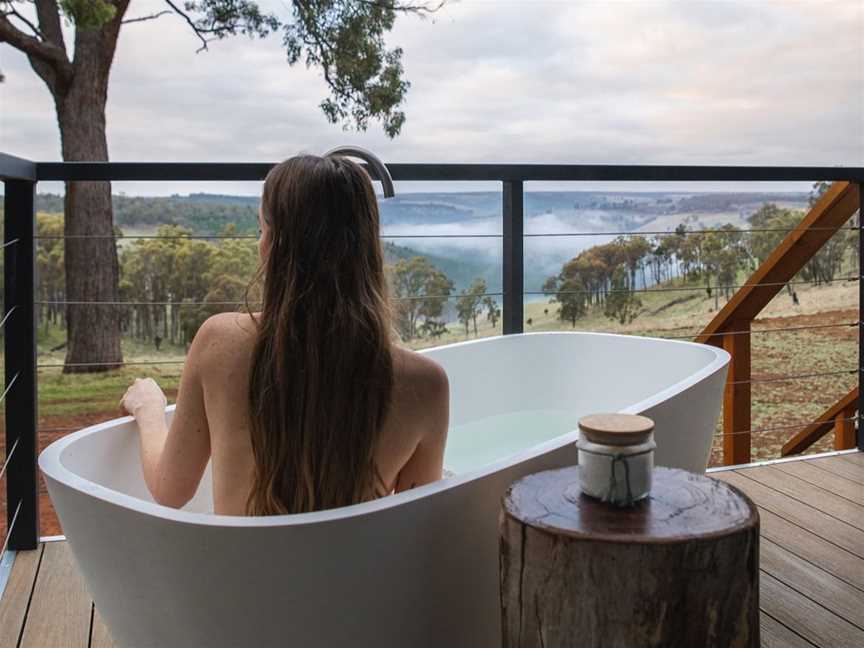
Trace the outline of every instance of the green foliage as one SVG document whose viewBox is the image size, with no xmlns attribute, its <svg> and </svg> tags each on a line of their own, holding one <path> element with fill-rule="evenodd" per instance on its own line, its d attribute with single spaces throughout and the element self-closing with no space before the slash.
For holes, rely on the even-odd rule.
<svg viewBox="0 0 864 648">
<path fill-rule="evenodd" d="M 53 214 L 37 213 L 37 234 L 36 261 L 37 283 L 39 287 L 39 300 L 45 302 L 56 302 L 65 300 L 64 243 L 62 238 L 64 230 L 63 214 Z M 43 329 L 53 324 L 58 324 L 64 320 L 64 309 L 52 303 L 47 303 L 42 307 L 41 316 L 41 324 Z"/>
<path fill-rule="evenodd" d="M 483 306 L 486 311 L 486 318 L 494 329 L 501 316 L 501 311 L 495 298 L 491 296 L 487 296 L 483 298 Z"/>
<path fill-rule="evenodd" d="M 398 48 L 387 50 L 383 35 L 392 29 L 398 11 L 413 10 L 394 1 L 372 2 L 360 0 L 324 0 L 310 1 L 296 0 L 293 4 L 293 21 L 285 25 L 283 41 L 287 50 L 289 63 L 293 65 L 305 57 L 307 67 L 320 66 L 332 95 L 321 103 L 321 108 L 332 123 L 350 119 L 359 130 L 366 130 L 370 119 L 381 119 L 386 135 L 393 137 L 398 134 L 406 117 L 399 109 L 410 84 L 403 79 L 402 50 Z"/>
<path fill-rule="evenodd" d="M 481 311 L 483 296 L 487 289 L 486 282 L 482 279 L 476 279 L 468 289 L 462 291 L 462 294 L 456 302 L 457 317 L 459 322 L 465 326 L 465 331 L 466 337 L 469 333 L 469 324 L 473 323 L 475 337 L 478 333 L 477 322 L 477 318 Z"/>
<path fill-rule="evenodd" d="M 289 65 L 304 61 L 307 67 L 319 67 L 331 94 L 321 102 L 320 107 L 329 121 L 366 130 L 371 119 L 380 120 L 387 135 L 393 138 L 401 131 L 406 115 L 399 109 L 410 85 L 403 77 L 402 48 L 386 48 L 384 35 L 392 29 L 398 13 L 423 14 L 433 10 L 421 4 L 405 4 L 392 0 L 294 0 L 291 4 L 291 19 L 286 21 L 276 15 L 262 10 L 258 2 L 251 0 L 187 0 L 184 6 L 187 18 L 206 49 L 208 41 L 241 34 L 253 37 L 264 37 L 280 30 Z"/>
<path fill-rule="evenodd" d="M 401 259 L 408 260 L 418 256 L 424 257 L 451 279 L 458 290 L 468 287 L 475 278 L 483 278 L 487 283 L 500 281 L 500 269 L 493 264 L 484 262 L 482 258 L 473 258 L 467 255 L 459 257 L 440 255 L 385 241 L 383 248 L 386 263 L 395 264 Z"/>
<path fill-rule="evenodd" d="M 635 319 L 642 304 L 635 292 L 629 276 L 624 267 L 619 265 L 613 271 L 610 283 L 610 290 L 605 305 L 604 313 L 608 318 L 617 320 L 622 325 L 628 324 Z"/>
<path fill-rule="evenodd" d="M 841 269 L 845 255 L 850 254 L 853 266 L 857 264 L 857 233 L 843 228 L 835 233 L 805 265 L 799 274 L 802 281 L 811 281 L 816 285 L 833 281 Z M 753 255 L 760 263 L 764 261 L 777 245 L 790 233 L 787 231 L 799 227 L 804 216 L 803 212 L 779 208 L 771 203 L 764 205 L 750 217 L 751 227 L 778 231 L 753 232 L 751 246 Z M 809 201 L 811 208 L 830 185 L 824 182 L 816 182 Z"/>
<path fill-rule="evenodd" d="M 756 212 L 749 217 L 750 226 L 755 230 L 750 236 L 750 246 L 753 257 L 759 264 L 763 263 L 780 242 L 788 235 L 787 231 L 797 227 L 804 216 L 803 212 L 783 209 L 772 203 L 766 203 Z"/>
<path fill-rule="evenodd" d="M 410 85 L 405 79 L 402 61 L 403 50 L 399 47 L 388 48 L 384 40 L 400 14 L 426 15 L 437 10 L 421 2 L 402 3 L 398 0 L 292 0 L 287 8 L 291 15 L 280 16 L 263 8 L 257 0 L 186 0 L 182 3 L 169 3 L 170 10 L 182 18 L 200 42 L 199 51 L 206 50 L 210 42 L 238 35 L 261 38 L 280 32 L 288 64 L 292 66 L 302 61 L 309 67 L 319 67 L 329 90 L 329 95 L 319 105 L 329 121 L 365 131 L 371 120 L 379 120 L 389 138 L 398 135 L 405 121 L 405 113 L 400 109 Z M 116 4 L 110 0 L 57 0 L 60 12 L 76 30 L 89 31 L 101 30 L 101 39 L 88 49 L 86 56 L 107 62 L 98 73 L 105 84 L 118 37 L 117 21 L 124 17 L 128 4 Z M 49 89 L 56 94 L 55 83 L 49 82 Z M 0 0 L 0 4 L 11 4 L 16 0 Z M 27 48 L 16 44 L 17 48 L 26 53 Z M 78 51 L 67 53 L 77 58 Z"/>
<path fill-rule="evenodd" d="M 426 320 L 421 324 L 419 328 L 421 335 L 431 339 L 440 339 L 448 330 L 446 325 L 444 322 L 437 320 Z"/>
<path fill-rule="evenodd" d="M 844 255 L 848 249 L 852 251 L 852 266 L 857 266 L 858 237 L 857 232 L 846 230 L 838 230 L 805 265 L 801 272 L 802 278 L 806 281 L 811 281 L 817 285 L 834 280 L 842 265 Z M 809 198 L 809 203 L 811 207 L 815 205 L 826 191 L 830 188 L 831 183 L 824 181 L 817 181 L 813 186 Z"/>
<path fill-rule="evenodd" d="M 693 235 L 698 237 L 701 248 L 701 257 L 707 290 L 715 297 L 715 308 L 719 308 L 719 294 L 722 290 L 727 300 L 736 289 L 734 285 L 738 269 L 745 258 L 741 232 L 738 228 L 731 225 L 724 225 L 707 232 Z M 712 294 L 711 282 L 713 277 L 715 284 Z"/>
<path fill-rule="evenodd" d="M 628 238 L 620 237 L 609 243 L 594 246 L 582 251 L 578 256 L 564 264 L 560 273 L 544 282 L 543 291 L 554 295 L 550 301 L 560 303 L 558 316 L 561 321 L 569 322 L 575 328 L 577 320 L 585 315 L 591 305 L 604 306 L 606 312 L 619 319 L 624 316 L 630 320 L 635 317 L 641 304 L 636 296 L 631 294 L 625 298 L 617 297 L 619 291 L 636 289 L 637 273 L 641 271 L 644 283 L 646 262 L 654 247 L 648 240 L 641 236 Z M 612 306 L 606 303 L 612 299 Z"/>
<path fill-rule="evenodd" d="M 58 4 L 66 17 L 78 28 L 87 30 L 100 28 L 113 19 L 116 14 L 116 6 L 104 0 L 59 0 Z"/>
<path fill-rule="evenodd" d="M 575 328 L 577 320 L 585 314 L 587 309 L 586 296 L 587 292 L 578 268 L 578 262 L 576 259 L 564 265 L 561 274 L 556 277 L 550 277 L 543 286 L 543 292 L 554 294 L 549 303 L 560 303 L 558 317 L 563 322 L 569 322 Z"/>
<path fill-rule="evenodd" d="M 453 283 L 442 271 L 433 265 L 425 257 L 417 256 L 409 260 L 402 259 L 389 268 L 390 289 L 394 298 L 394 316 L 397 329 L 404 340 L 409 341 L 417 337 L 420 332 L 427 333 L 440 330 L 438 324 L 431 324 L 421 329 L 421 323 L 439 321 L 443 313 L 444 305 L 453 289 Z"/>
<path fill-rule="evenodd" d="M 194 15 L 195 28 L 204 34 L 208 34 L 217 39 L 221 39 L 238 34 L 243 34 L 250 37 L 264 37 L 281 27 L 281 21 L 273 14 L 262 12 L 256 1 L 244 0 L 187 0 L 184 4 L 184 9 Z"/>
<path fill-rule="evenodd" d="M 123 321 L 124 330 L 135 338 L 152 341 L 157 337 L 175 344 L 188 344 L 204 320 L 219 312 L 236 311 L 244 305 L 247 289 L 258 267 L 257 249 L 254 241 L 243 239 L 221 239 L 216 243 L 190 238 L 190 230 L 177 226 L 162 226 L 157 231 L 158 238 L 137 240 L 121 252 L 121 297 L 124 301 L 156 303 L 136 305 L 130 308 Z M 236 229 L 228 227 L 221 232 L 225 236 L 235 235 Z"/>
</svg>

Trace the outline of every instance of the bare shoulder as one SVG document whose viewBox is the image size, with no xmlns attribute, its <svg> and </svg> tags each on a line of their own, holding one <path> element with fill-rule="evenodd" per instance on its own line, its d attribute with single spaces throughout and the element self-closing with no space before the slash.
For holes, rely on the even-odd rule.
<svg viewBox="0 0 864 648">
<path fill-rule="evenodd" d="M 241 361 L 246 362 L 254 346 L 257 334 L 257 326 L 252 316 L 245 313 L 220 313 L 209 318 L 203 323 L 196 334 L 189 352 L 189 360 L 210 369 L 227 368 Z"/>
<path fill-rule="evenodd" d="M 407 395 L 415 396 L 422 401 L 431 401 L 437 403 L 441 400 L 449 400 L 449 382 L 445 370 L 434 360 L 422 354 L 404 348 L 394 347 L 394 370 L 398 391 L 407 391 Z"/>
</svg>

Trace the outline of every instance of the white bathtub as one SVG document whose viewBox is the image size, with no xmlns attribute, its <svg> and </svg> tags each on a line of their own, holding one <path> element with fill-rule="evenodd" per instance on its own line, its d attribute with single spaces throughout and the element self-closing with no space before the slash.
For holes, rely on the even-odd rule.
<svg viewBox="0 0 864 648">
<path fill-rule="evenodd" d="M 255 518 L 211 515 L 208 476 L 185 510 L 157 506 L 148 495 L 141 473 L 135 424 L 126 418 L 87 428 L 55 442 L 38 459 L 68 541 L 95 602 L 118 645 L 173 647 L 257 646 L 415 648 L 499 646 L 498 556 L 497 519 L 501 496 L 509 483 L 528 473 L 575 463 L 576 420 L 590 412 L 616 411 L 646 414 L 656 420 L 657 464 L 704 471 L 721 400 L 729 354 L 712 347 L 672 341 L 588 333 L 544 333 L 499 337 L 426 350 L 446 369 L 450 379 L 452 428 L 445 464 L 458 473 L 455 477 L 379 500 L 340 509 L 307 514 Z"/>
</svg>

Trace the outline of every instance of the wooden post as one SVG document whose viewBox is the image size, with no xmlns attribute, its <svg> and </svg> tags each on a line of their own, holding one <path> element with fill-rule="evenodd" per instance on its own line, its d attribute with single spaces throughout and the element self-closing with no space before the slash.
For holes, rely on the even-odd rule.
<svg viewBox="0 0 864 648">
<path fill-rule="evenodd" d="M 724 396 L 723 427 L 723 464 L 732 465 L 749 463 L 751 458 L 751 374 L 751 350 L 750 339 L 751 322 L 747 320 L 737 320 L 732 322 L 730 331 L 723 336 L 723 347 L 732 357 L 729 368 Z"/>
<path fill-rule="evenodd" d="M 853 416 L 856 412 L 856 408 L 849 408 L 841 411 L 834 420 L 834 450 L 844 450 L 856 447 L 856 434 Z"/>
<path fill-rule="evenodd" d="M 630 508 L 618 509 L 580 492 L 578 466 L 531 475 L 514 484 L 506 495 L 500 523 L 502 632 L 503 648 L 642 647 L 759 648 L 759 520 L 756 507 L 743 493 L 722 482 L 676 469 L 656 468 L 650 497 Z"/>
</svg>

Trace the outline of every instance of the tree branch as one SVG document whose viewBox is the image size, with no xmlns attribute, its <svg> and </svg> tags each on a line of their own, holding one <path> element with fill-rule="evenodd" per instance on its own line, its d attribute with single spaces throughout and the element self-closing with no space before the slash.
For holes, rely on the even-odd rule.
<svg viewBox="0 0 864 648">
<path fill-rule="evenodd" d="M 126 19 L 121 22 L 121 24 L 127 24 L 147 21 L 151 20 L 156 19 L 164 15 L 168 15 L 174 13 L 169 10 L 164 10 L 162 11 L 148 15 L 134 18 Z"/>
<path fill-rule="evenodd" d="M 436 3 L 423 1 L 414 3 L 412 2 L 404 3 L 391 0 L 357 0 L 359 3 L 371 6 L 377 6 L 391 9 L 397 12 L 408 14 L 417 14 L 422 16 L 424 14 L 435 13 L 445 5 L 448 0 L 440 0 Z"/>
<path fill-rule="evenodd" d="M 40 28 L 43 35 L 43 40 L 54 44 L 65 52 L 66 48 L 62 31 L 59 11 L 57 0 L 34 0 L 35 5 Z"/>
<path fill-rule="evenodd" d="M 8 4 L 10 9 L 2 14 L 7 17 L 12 15 L 26 25 L 33 33 L 30 35 L 44 40 L 44 37 L 40 29 L 24 16 L 19 13 L 10 2 Z"/>
<path fill-rule="evenodd" d="M 204 35 L 208 30 L 201 30 L 188 15 L 170 0 L 165 0 L 166 3 L 172 8 L 174 12 L 185 20 L 191 28 L 196 36 L 201 40 L 202 46 L 195 52 L 198 53 L 208 49 L 208 44 L 209 40 Z"/>
<path fill-rule="evenodd" d="M 6 43 L 28 55 L 50 65 L 54 69 L 63 74 L 71 73 L 71 65 L 64 50 L 54 44 L 42 41 L 20 30 L 3 14 L 0 18 L 0 42 Z"/>
</svg>

